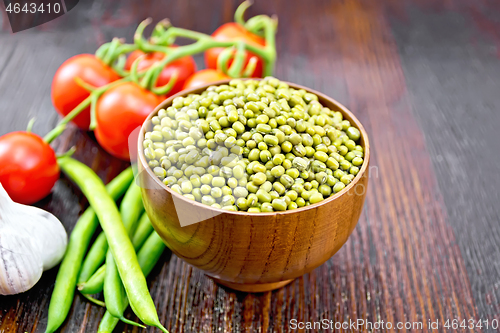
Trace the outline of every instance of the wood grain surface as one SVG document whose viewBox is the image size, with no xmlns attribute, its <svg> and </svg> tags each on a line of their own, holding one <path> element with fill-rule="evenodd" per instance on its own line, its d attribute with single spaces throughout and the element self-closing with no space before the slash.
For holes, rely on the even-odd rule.
<svg viewBox="0 0 500 333">
<path fill-rule="evenodd" d="M 149 280 L 162 323 L 172 332 L 293 332 L 289 320 L 306 321 L 333 320 L 339 322 L 361 319 L 373 322 L 424 322 L 423 329 L 383 329 L 382 332 L 434 332 L 497 331 L 492 329 L 446 329 L 441 325 L 448 319 L 498 319 L 500 291 L 499 246 L 500 234 L 498 198 L 499 143 L 500 73 L 500 6 L 498 2 L 457 0 L 453 1 L 368 1 L 358 0 L 272 1 L 257 0 L 249 14 L 278 14 L 280 21 L 277 43 L 279 58 L 275 74 L 278 78 L 310 87 L 333 97 L 348 107 L 364 125 L 369 135 L 372 149 L 370 180 L 364 209 L 357 227 L 343 248 L 323 265 L 279 290 L 257 294 L 240 293 L 218 286 L 201 272 L 168 252 Z M 137 23 L 150 15 L 155 21 L 169 16 L 174 25 L 210 33 L 219 25 L 230 20 L 238 2 L 230 0 L 124 1 L 82 1 L 70 13 L 40 27 L 10 35 L 4 15 L 0 37 L 0 134 L 23 129 L 31 117 L 38 116 L 34 131 L 43 135 L 58 121 L 50 100 L 50 81 L 58 66 L 67 58 L 78 53 L 95 51 L 99 44 L 116 36 L 131 37 Z M 48 303 L 56 273 L 54 269 L 45 273 L 35 288 L 22 295 L 0 298 L 0 332 L 44 332 L 47 320 Z M 71 128 L 53 144 L 61 152 L 74 145 L 77 149 L 76 157 L 89 165 L 107 182 L 126 166 L 103 152 L 90 134 Z M 87 204 L 78 189 L 63 177 L 50 196 L 37 205 L 58 215 L 69 231 Z M 95 332 L 104 311 L 77 296 L 62 332 Z M 430 321 L 440 320 L 441 328 L 432 330 L 425 325 Z M 349 328 L 338 332 L 378 331 Z M 137 328 L 119 326 L 120 330 L 138 332 Z"/>
</svg>

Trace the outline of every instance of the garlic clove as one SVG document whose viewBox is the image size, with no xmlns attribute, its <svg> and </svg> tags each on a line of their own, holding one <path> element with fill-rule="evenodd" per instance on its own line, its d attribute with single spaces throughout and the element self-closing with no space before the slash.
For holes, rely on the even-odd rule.
<svg viewBox="0 0 500 333">
<path fill-rule="evenodd" d="M 64 256 L 67 245 L 67 234 L 61 222 L 52 214 L 36 207 L 15 203 L 23 214 L 22 219 L 18 221 L 30 221 L 30 223 L 19 222 L 20 225 L 23 224 L 22 228 L 36 239 L 39 244 L 40 250 L 40 254 L 43 264 L 43 269 L 44 271 L 52 268 L 58 264 Z"/>
<path fill-rule="evenodd" d="M 43 271 L 52 268 L 62 260 L 67 246 L 67 235 L 63 226 L 55 216 L 41 209 L 13 202 L 0 184 L 0 294 L 12 294 L 25 291 L 32 287 L 39 279 Z"/>
<path fill-rule="evenodd" d="M 9 295 L 16 294 L 27 291 L 35 285 L 41 277 L 43 270 L 43 264 L 38 250 L 38 246 L 29 236 L 21 235 L 16 232 L 12 233 L 4 228 L 0 228 L 0 295 Z"/>
</svg>

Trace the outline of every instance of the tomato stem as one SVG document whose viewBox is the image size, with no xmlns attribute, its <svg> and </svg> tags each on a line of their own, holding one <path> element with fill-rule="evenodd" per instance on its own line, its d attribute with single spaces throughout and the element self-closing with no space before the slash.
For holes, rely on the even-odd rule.
<svg viewBox="0 0 500 333">
<path fill-rule="evenodd" d="M 125 82 L 130 81 L 130 77 L 125 77 L 121 79 L 113 82 L 109 84 L 98 88 L 91 92 L 90 95 L 62 119 L 60 121 L 55 128 L 45 135 L 44 140 L 45 142 L 50 143 L 61 134 L 64 130 L 67 124 L 71 121 L 77 116 L 84 110 L 92 104 L 97 104 L 92 102 L 96 100 L 109 89 Z M 91 120 L 92 122 L 92 115 Z"/>
<path fill-rule="evenodd" d="M 96 105 L 99 97 L 97 94 L 93 94 L 91 95 L 90 112 L 90 123 L 89 128 L 90 130 L 94 130 L 97 124 L 96 115 Z"/>
<path fill-rule="evenodd" d="M 241 77 L 242 75 L 242 71 L 244 64 L 246 56 L 245 47 L 245 43 L 241 41 L 239 41 L 236 47 L 236 51 L 234 55 L 234 59 L 232 63 L 227 72 L 227 74 L 231 77 Z"/>
<path fill-rule="evenodd" d="M 110 45 L 106 53 L 102 59 L 103 62 L 107 65 L 111 67 L 111 63 L 113 62 L 115 55 L 115 53 L 120 44 L 120 40 L 119 39 L 115 37 L 110 44 Z"/>
<path fill-rule="evenodd" d="M 58 124 L 57 126 L 48 133 L 47 133 L 43 139 L 47 144 L 49 144 L 56 138 L 65 130 L 66 126 L 66 124 Z"/>
<path fill-rule="evenodd" d="M 244 69 L 242 77 L 247 78 L 251 76 L 254 72 L 258 61 L 258 59 L 256 56 L 252 56 L 249 60 L 249 61 L 245 69 Z"/>
<path fill-rule="evenodd" d="M 105 43 L 99 47 L 95 53 L 96 58 L 100 59 L 102 61 L 104 56 L 106 55 L 109 48 L 110 47 L 110 43 Z"/>
<path fill-rule="evenodd" d="M 56 158 L 60 158 L 71 157 L 76 151 L 76 147 L 74 146 L 67 151 L 63 153 L 59 154 L 56 155 Z"/>
<path fill-rule="evenodd" d="M 47 143 L 51 142 L 63 132 L 67 124 L 90 105 L 91 112 L 91 122 L 90 129 L 94 129 L 96 125 L 96 104 L 101 95 L 113 87 L 124 82 L 131 81 L 158 95 L 167 94 L 174 86 L 178 78 L 177 72 L 172 75 L 168 83 L 160 87 L 156 87 L 157 81 L 163 68 L 174 61 L 184 57 L 203 52 L 212 48 L 226 48 L 220 53 L 217 63 L 218 69 L 232 77 L 250 77 L 255 70 L 258 58 L 264 61 L 263 76 L 272 76 L 276 58 L 276 44 L 275 37 L 277 26 L 277 18 L 260 15 L 251 18 L 245 22 L 244 17 L 245 12 L 253 1 L 245 0 L 237 9 L 235 13 L 235 21 L 249 31 L 265 37 L 265 46 L 253 45 L 240 40 L 226 41 L 219 41 L 207 34 L 171 26 L 169 20 L 164 20 L 157 23 L 149 41 L 143 38 L 145 27 L 153 21 L 149 18 L 140 23 L 134 35 L 134 44 L 125 44 L 123 40 L 115 38 L 109 43 L 104 44 L 96 51 L 95 56 L 111 67 L 124 78 L 98 88 L 92 87 L 78 78 L 75 79 L 79 85 L 91 92 L 89 96 L 59 122 L 57 126 L 43 138 Z M 126 54 L 136 50 L 140 50 L 146 53 L 159 52 L 165 54 L 164 58 L 146 71 L 138 72 L 138 66 L 144 56 L 137 58 L 132 65 L 130 71 L 125 70 Z M 186 38 L 195 41 L 190 44 L 177 47 L 171 47 L 177 38 Z M 258 56 L 251 57 L 245 67 L 246 50 Z M 228 67 L 228 63 L 232 59 L 232 64 Z"/>
<path fill-rule="evenodd" d="M 177 81 L 178 77 L 178 70 L 174 71 L 170 78 L 168 83 L 160 87 L 153 86 L 151 89 L 152 92 L 158 95 L 164 95 L 168 93 L 173 87 Z M 153 79 L 153 82 L 156 82 L 159 75 L 161 72 L 161 68 L 157 75 L 155 79 Z"/>
<path fill-rule="evenodd" d="M 141 80 L 139 84 L 143 89 L 150 89 L 155 86 L 153 81 L 153 85 L 151 85 L 152 83 L 152 78 L 156 75 L 154 75 L 157 70 L 158 72 L 158 69 L 162 70 L 159 68 L 156 64 L 152 66 L 151 66 L 145 73 L 144 77 Z"/>
<path fill-rule="evenodd" d="M 217 58 L 217 69 L 221 72 L 226 74 L 228 72 L 228 68 L 227 68 L 229 60 L 233 57 L 234 48 L 227 48 L 223 50 L 222 50 L 218 57 Z"/>
<path fill-rule="evenodd" d="M 245 24 L 244 15 L 246 11 L 253 3 L 253 1 L 247 0 L 243 2 L 237 7 L 237 8 L 234 15 L 234 21 L 244 27 L 245 27 Z"/>
<path fill-rule="evenodd" d="M 171 25 L 170 21 L 168 19 L 164 19 L 159 22 L 158 22 L 153 31 L 150 38 L 151 42 L 155 44 L 158 44 L 158 40 L 161 39 L 161 38 L 166 31 Z M 171 41 L 164 41 L 163 45 L 168 46 L 172 44 Z"/>
<path fill-rule="evenodd" d="M 36 120 L 36 117 L 34 117 L 30 119 L 27 125 L 26 132 L 30 133 L 31 131 L 32 133 L 32 129 L 34 124 Z"/>
<path fill-rule="evenodd" d="M 112 64 L 112 69 L 121 76 L 124 77 L 130 75 L 130 73 L 124 69 L 126 64 L 126 55 L 124 54 L 120 54 L 118 57 L 116 64 Z"/>
<path fill-rule="evenodd" d="M 75 77 L 75 79 L 74 79 L 77 84 L 86 90 L 90 92 L 94 91 L 97 88 L 85 82 L 79 77 Z"/>
<path fill-rule="evenodd" d="M 63 132 L 67 123 L 68 123 L 72 120 L 90 105 L 92 92 L 88 97 L 84 100 L 74 109 L 63 118 L 58 124 L 55 128 L 45 135 L 44 140 L 45 142 L 49 143 L 49 144 Z"/>
</svg>

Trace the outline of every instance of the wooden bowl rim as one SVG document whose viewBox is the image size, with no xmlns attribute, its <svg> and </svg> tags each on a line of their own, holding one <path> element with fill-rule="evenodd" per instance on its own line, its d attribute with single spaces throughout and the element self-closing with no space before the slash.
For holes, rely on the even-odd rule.
<svg viewBox="0 0 500 333">
<path fill-rule="evenodd" d="M 202 204 L 202 203 L 188 199 L 172 190 L 156 177 L 147 163 L 142 147 L 147 126 L 153 116 L 157 114 L 160 109 L 166 109 L 176 97 L 199 93 L 211 86 L 217 86 L 229 83 L 233 79 L 226 79 L 202 86 L 183 91 L 171 96 L 157 106 L 154 111 L 150 114 L 142 124 L 138 139 L 138 163 L 140 162 L 150 177 L 162 188 L 168 192 L 173 196 L 195 206 L 205 209 L 211 210 L 221 214 L 223 213 L 235 215 L 266 216 L 292 214 L 316 208 L 329 203 L 340 198 L 344 195 L 359 182 L 368 168 L 370 157 L 370 146 L 367 133 L 359 120 L 343 105 L 334 99 L 316 90 L 293 83 L 285 81 L 281 81 L 287 83 L 291 88 L 298 89 L 303 89 L 335 104 L 340 110 L 350 121 L 354 123 L 361 133 L 361 138 L 364 145 L 364 163 L 356 176 L 351 183 L 339 192 L 338 194 L 323 200 L 317 203 L 291 210 L 270 212 L 263 212 L 251 213 L 244 211 L 233 211 L 221 209 Z M 244 80 L 263 80 L 259 78 L 243 79 Z"/>
</svg>

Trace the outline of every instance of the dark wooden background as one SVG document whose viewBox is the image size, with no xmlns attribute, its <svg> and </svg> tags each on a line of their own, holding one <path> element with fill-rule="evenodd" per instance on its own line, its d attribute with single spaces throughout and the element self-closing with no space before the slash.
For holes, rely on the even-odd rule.
<svg viewBox="0 0 500 333">
<path fill-rule="evenodd" d="M 272 1 L 257 0 L 249 14 L 278 14 L 280 23 L 277 40 L 279 57 L 275 74 L 279 78 L 311 87 L 332 96 L 348 106 L 365 125 L 373 147 L 372 172 L 364 211 L 357 227 L 346 245 L 327 263 L 282 289 L 260 294 L 238 293 L 218 286 L 200 272 L 167 253 L 164 265 L 151 273 L 151 291 L 159 311 L 160 319 L 171 332 L 290 332 L 289 320 L 316 321 L 324 318 L 340 321 L 361 319 L 393 322 L 462 319 L 493 319 L 499 316 L 500 278 L 500 210 L 499 206 L 500 168 L 500 2 L 483 0 L 297 1 L 284 0 Z M 35 132 L 44 135 L 58 121 L 50 100 L 50 84 L 57 67 L 73 54 L 96 51 L 97 46 L 115 36 L 131 37 L 137 23 L 150 15 L 156 21 L 168 16 L 175 25 L 210 33 L 220 24 L 231 20 L 238 1 L 181 0 L 175 1 L 81 1 L 77 7 L 64 16 L 37 28 L 11 35 L 4 15 L 0 37 L 0 134 L 23 129 L 31 117 L 36 116 Z M 55 269 L 44 273 L 39 283 L 29 292 L 13 297 L 0 297 L 0 332 L 44 332 L 47 320 L 48 302 L 56 273 Z M 78 150 L 76 157 L 92 166 L 107 182 L 124 167 L 123 163 L 111 158 L 99 148 L 91 135 L 72 129 L 54 143 L 60 152 L 75 144 Z M 50 197 L 37 204 L 55 213 L 70 231 L 86 203 L 77 189 L 63 177 Z M 62 332 L 94 332 L 103 313 L 102 309 L 87 302 L 78 295 Z M 138 331 L 121 325 L 127 331 Z"/>
</svg>

